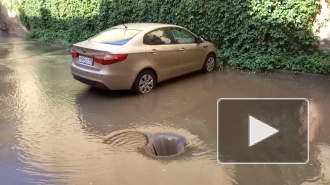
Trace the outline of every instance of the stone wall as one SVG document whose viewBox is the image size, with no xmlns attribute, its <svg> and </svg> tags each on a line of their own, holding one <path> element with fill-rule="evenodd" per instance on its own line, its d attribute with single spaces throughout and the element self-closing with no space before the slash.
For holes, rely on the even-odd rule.
<svg viewBox="0 0 330 185">
<path fill-rule="evenodd" d="M 321 50 L 330 52 L 330 4 L 325 1 L 326 0 L 321 0 L 321 3 L 322 7 L 321 12 L 317 15 L 316 20 L 314 24 L 313 30 L 316 36 L 318 36 L 320 41 L 319 47 Z"/>
<path fill-rule="evenodd" d="M 4 5 L 0 4 L 0 30 L 3 31 L 7 31 L 10 33 L 15 34 L 19 36 L 25 37 L 25 36 L 29 30 L 26 29 L 22 24 L 16 11 L 7 9 Z"/>
</svg>

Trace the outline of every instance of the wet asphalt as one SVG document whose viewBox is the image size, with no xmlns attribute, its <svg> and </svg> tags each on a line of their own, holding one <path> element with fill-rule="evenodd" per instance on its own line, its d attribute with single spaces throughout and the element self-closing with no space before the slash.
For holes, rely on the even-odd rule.
<svg viewBox="0 0 330 185">
<path fill-rule="evenodd" d="M 271 185 L 286 184 L 330 184 L 330 94 L 330 77 L 305 77 L 274 73 L 255 73 L 226 70 L 215 71 L 209 74 L 205 74 L 198 72 L 174 79 L 160 84 L 149 94 L 137 96 L 127 91 L 107 91 L 95 89 L 74 80 L 70 72 L 70 49 L 58 44 L 43 43 L 16 37 L 2 32 L 0 36 L 0 184 L 162 184 L 197 184 L 243 184 L 252 185 L 267 184 Z M 310 106 L 310 126 L 309 130 L 310 154 L 308 164 L 294 165 L 285 164 L 279 165 L 254 164 L 246 165 L 225 165 L 217 163 L 217 102 L 218 98 L 308 98 Z M 145 135 L 155 133 L 171 133 L 186 137 L 187 149 L 183 154 L 169 158 L 159 158 L 151 156 L 141 149 L 146 143 Z"/>
</svg>

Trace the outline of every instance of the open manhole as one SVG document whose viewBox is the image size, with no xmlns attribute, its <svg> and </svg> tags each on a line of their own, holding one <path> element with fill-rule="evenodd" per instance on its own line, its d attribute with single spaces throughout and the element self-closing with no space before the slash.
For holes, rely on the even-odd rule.
<svg viewBox="0 0 330 185">
<path fill-rule="evenodd" d="M 186 148 L 186 141 L 184 137 L 173 134 L 167 133 L 162 133 L 160 134 L 148 135 L 148 142 L 144 149 L 147 153 L 152 155 L 161 157 L 164 156 L 173 156 L 178 155 L 184 152 Z"/>
</svg>

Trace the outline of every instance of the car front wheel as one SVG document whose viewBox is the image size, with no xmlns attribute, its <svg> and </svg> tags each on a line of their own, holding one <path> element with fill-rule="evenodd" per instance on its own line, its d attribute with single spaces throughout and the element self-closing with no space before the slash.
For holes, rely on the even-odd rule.
<svg viewBox="0 0 330 185">
<path fill-rule="evenodd" d="M 152 71 L 148 70 L 143 70 L 145 71 L 140 72 L 136 79 L 134 83 L 134 90 L 136 94 L 143 94 L 148 93 L 154 88 L 156 81 L 155 75 Z"/>
<path fill-rule="evenodd" d="M 203 72 L 207 73 L 213 71 L 215 69 L 216 65 L 216 56 L 213 54 L 209 54 L 206 58 L 204 63 L 203 70 L 202 68 Z"/>
</svg>

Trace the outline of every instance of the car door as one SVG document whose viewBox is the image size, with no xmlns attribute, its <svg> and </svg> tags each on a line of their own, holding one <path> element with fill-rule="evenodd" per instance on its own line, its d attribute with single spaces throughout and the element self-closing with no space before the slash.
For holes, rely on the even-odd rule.
<svg viewBox="0 0 330 185">
<path fill-rule="evenodd" d="M 170 28 L 171 32 L 173 36 L 176 47 L 177 45 L 178 53 L 178 67 L 179 73 L 185 73 L 185 72 L 197 70 L 201 68 L 204 62 L 205 58 L 205 52 L 202 45 L 197 43 L 196 40 L 196 36 L 189 32 L 183 29 L 179 28 Z"/>
<path fill-rule="evenodd" d="M 165 78 L 173 76 L 177 74 L 178 72 L 178 54 L 177 47 L 173 44 L 173 40 L 170 36 L 168 29 L 164 28 L 160 29 L 157 29 L 152 31 L 148 33 L 144 36 L 143 42 L 146 46 L 146 55 L 148 59 L 160 74 L 161 76 Z"/>
</svg>

